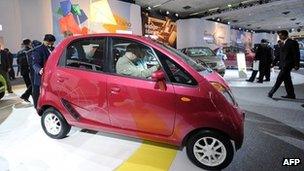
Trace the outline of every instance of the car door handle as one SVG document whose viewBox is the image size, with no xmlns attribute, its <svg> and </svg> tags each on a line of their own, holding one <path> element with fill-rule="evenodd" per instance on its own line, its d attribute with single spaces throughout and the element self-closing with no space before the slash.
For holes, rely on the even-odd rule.
<svg viewBox="0 0 304 171">
<path fill-rule="evenodd" d="M 115 94 L 119 93 L 121 89 L 117 87 L 112 87 L 111 89 L 111 93 L 114 94 Z"/>
</svg>

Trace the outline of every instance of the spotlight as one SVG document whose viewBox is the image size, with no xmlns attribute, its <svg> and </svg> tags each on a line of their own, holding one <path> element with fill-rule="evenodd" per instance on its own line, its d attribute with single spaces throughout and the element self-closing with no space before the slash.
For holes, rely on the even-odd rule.
<svg viewBox="0 0 304 171">
<path fill-rule="evenodd" d="M 228 20 L 227 24 L 230 25 L 230 22 Z"/>
<path fill-rule="evenodd" d="M 222 20 L 219 18 L 217 18 L 218 23 L 220 21 Z"/>
<path fill-rule="evenodd" d="M 151 7 L 149 6 L 148 5 L 147 10 L 151 10 Z"/>
<path fill-rule="evenodd" d="M 166 11 L 166 14 L 169 15 L 171 13 L 168 11 Z"/>
<path fill-rule="evenodd" d="M 238 29 L 241 30 L 241 28 Z"/>
<path fill-rule="evenodd" d="M 229 9 L 231 7 L 233 6 L 230 4 L 228 4 Z"/>
<path fill-rule="evenodd" d="M 174 15 L 177 17 L 180 15 L 177 13 Z"/>
</svg>

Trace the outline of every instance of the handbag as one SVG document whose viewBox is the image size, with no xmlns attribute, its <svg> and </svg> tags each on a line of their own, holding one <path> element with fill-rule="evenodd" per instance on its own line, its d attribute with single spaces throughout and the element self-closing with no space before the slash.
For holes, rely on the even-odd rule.
<svg viewBox="0 0 304 171">
<path fill-rule="evenodd" d="M 254 62 L 253 60 L 253 69 L 254 71 L 258 71 L 259 69 L 259 60 L 255 60 Z"/>
</svg>

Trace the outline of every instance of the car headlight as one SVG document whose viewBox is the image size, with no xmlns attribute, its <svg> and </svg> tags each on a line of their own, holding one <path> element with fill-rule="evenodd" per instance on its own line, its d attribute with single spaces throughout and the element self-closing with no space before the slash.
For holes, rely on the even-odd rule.
<svg viewBox="0 0 304 171">
<path fill-rule="evenodd" d="M 222 93 L 222 94 L 229 103 L 233 105 L 237 105 L 237 104 L 234 97 L 233 96 L 231 91 L 223 86 L 223 85 L 217 82 L 211 82 L 211 85 L 217 90 Z"/>
</svg>

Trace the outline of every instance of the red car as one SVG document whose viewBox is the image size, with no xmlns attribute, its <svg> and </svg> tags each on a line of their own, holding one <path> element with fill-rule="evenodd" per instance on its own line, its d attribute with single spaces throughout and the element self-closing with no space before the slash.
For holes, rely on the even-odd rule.
<svg viewBox="0 0 304 171">
<path fill-rule="evenodd" d="M 103 131 L 180 146 L 186 146 L 188 158 L 196 165 L 205 169 L 222 169 L 229 165 L 234 155 L 234 147 L 239 150 L 243 140 L 244 114 L 237 104 L 226 82 L 215 72 L 202 66 L 187 56 L 175 49 L 140 36 L 117 34 L 98 34 L 70 37 L 62 41 L 52 53 L 44 68 L 44 72 L 37 110 L 41 118 L 42 127 L 46 134 L 52 138 L 59 139 L 66 137 L 70 130 L 71 126 L 75 126 L 99 131 Z M 117 69 L 120 58 L 125 59 L 131 52 L 127 51 L 128 45 L 140 47 L 141 53 L 147 61 L 147 67 L 150 68 L 158 64 L 161 68 L 147 77 L 143 77 L 118 73 Z"/>
<path fill-rule="evenodd" d="M 223 50 L 227 57 L 227 58 L 224 62 L 227 68 L 236 68 L 238 67 L 237 62 L 237 56 L 236 58 L 237 53 L 245 53 L 246 66 L 247 68 L 251 68 L 252 66 L 255 55 L 255 53 L 250 49 L 244 49 L 232 46 L 228 47 L 223 47 Z M 218 49 L 214 50 L 217 51 Z"/>
</svg>

